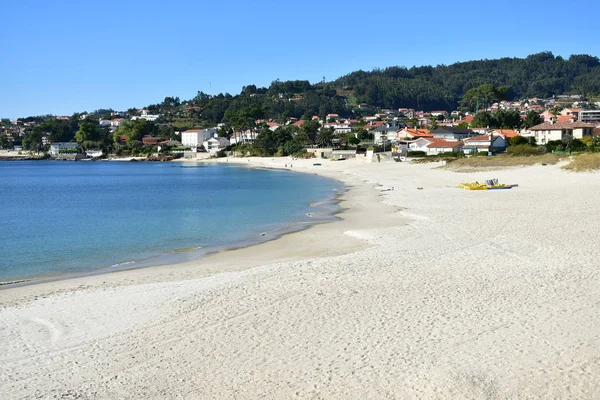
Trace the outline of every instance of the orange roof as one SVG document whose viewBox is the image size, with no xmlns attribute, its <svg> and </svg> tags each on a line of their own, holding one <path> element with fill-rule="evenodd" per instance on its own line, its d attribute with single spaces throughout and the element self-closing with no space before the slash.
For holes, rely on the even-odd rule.
<svg viewBox="0 0 600 400">
<path fill-rule="evenodd" d="M 384 123 L 384 121 L 371 121 L 371 122 L 364 126 L 363 128 L 370 130 L 371 129 L 375 129 L 383 125 Z"/>
<path fill-rule="evenodd" d="M 512 130 L 504 129 L 494 129 L 493 132 L 508 138 L 519 136 L 519 135 L 516 131 Z"/>
<path fill-rule="evenodd" d="M 438 148 L 452 148 L 458 145 L 461 145 L 461 142 L 457 141 L 449 141 L 444 139 L 436 138 L 432 138 L 430 139 L 425 139 L 431 144 L 427 147 Z"/>
<path fill-rule="evenodd" d="M 468 115 L 470 116 L 466 116 L 459 122 L 465 122 L 465 123 L 469 124 L 473 121 L 474 117 L 475 116 Z"/>
<path fill-rule="evenodd" d="M 489 141 L 490 139 L 488 135 L 479 135 L 481 136 L 477 136 L 465 139 L 465 141 L 470 141 L 468 142 L 475 141 Z"/>
<path fill-rule="evenodd" d="M 560 115 L 556 117 L 556 118 L 558 122 L 571 122 L 576 119 L 575 117 L 571 115 L 565 116 Z"/>
<path fill-rule="evenodd" d="M 433 136 L 429 130 L 425 129 L 416 129 L 406 128 L 398 131 L 399 132 L 404 131 L 414 137 L 421 137 L 425 138 L 429 137 L 433 137 Z"/>
<path fill-rule="evenodd" d="M 304 120 L 300 120 L 296 122 L 293 125 L 300 127 L 301 126 L 307 121 Z"/>
</svg>

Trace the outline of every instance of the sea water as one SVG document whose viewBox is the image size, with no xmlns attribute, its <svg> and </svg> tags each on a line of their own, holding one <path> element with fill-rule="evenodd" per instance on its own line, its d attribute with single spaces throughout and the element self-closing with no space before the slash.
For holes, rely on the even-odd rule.
<svg viewBox="0 0 600 400">
<path fill-rule="evenodd" d="M 311 175 L 282 170 L 266 170 L 230 164 L 211 164 L 201 165 L 180 163 L 17 161 L 0 162 L 0 282 L 106 271 L 115 268 L 142 266 L 165 262 L 165 255 L 185 253 L 194 249 L 206 249 L 259 241 L 266 236 L 312 222 L 308 214 L 316 213 L 312 203 L 332 201 L 340 187 L 336 181 Z"/>
</svg>

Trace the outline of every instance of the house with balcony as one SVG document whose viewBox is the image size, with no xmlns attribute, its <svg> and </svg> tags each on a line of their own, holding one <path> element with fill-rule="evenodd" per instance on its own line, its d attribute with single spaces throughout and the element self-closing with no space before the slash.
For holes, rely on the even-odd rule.
<svg viewBox="0 0 600 400">
<path fill-rule="evenodd" d="M 378 121 L 382 122 L 379 126 L 372 130 L 374 137 L 374 141 L 376 144 L 380 144 L 386 141 L 386 142 L 396 138 L 396 134 L 398 130 L 404 128 L 404 124 L 394 120 L 390 121 Z"/>
<path fill-rule="evenodd" d="M 205 150 L 209 153 L 213 154 L 218 152 L 226 148 L 231 143 L 228 139 L 221 137 L 216 137 L 216 136 L 208 139 L 203 142 L 203 146 Z"/>
<path fill-rule="evenodd" d="M 54 157 L 58 156 L 62 154 L 77 154 L 79 147 L 78 143 L 74 142 L 57 142 L 50 144 L 49 154 Z"/>
<path fill-rule="evenodd" d="M 217 130 L 213 128 L 209 129 L 197 129 L 187 130 L 181 133 L 181 142 L 184 147 L 188 147 L 195 150 L 202 146 L 203 142 L 217 134 Z"/>
<path fill-rule="evenodd" d="M 450 140 L 435 138 L 420 138 L 408 144 L 408 151 L 422 151 L 429 155 L 436 155 L 441 153 L 445 153 L 452 152 L 457 153 L 462 151 L 463 143 L 459 140 Z"/>
<path fill-rule="evenodd" d="M 587 136 L 592 136 L 595 125 L 579 121 L 573 122 L 556 122 L 552 120 L 535 126 L 530 129 L 533 133 L 537 143 L 542 144 L 548 143 L 550 141 L 561 140 L 568 135 L 570 135 L 574 138 L 581 139 Z"/>
<path fill-rule="evenodd" d="M 504 136 L 498 135 L 488 134 L 490 135 L 484 135 L 468 138 L 463 141 L 464 145 L 463 145 L 462 149 L 465 154 L 469 154 L 481 152 L 486 153 L 498 153 L 506 151 L 508 144 L 507 140 Z"/>
</svg>

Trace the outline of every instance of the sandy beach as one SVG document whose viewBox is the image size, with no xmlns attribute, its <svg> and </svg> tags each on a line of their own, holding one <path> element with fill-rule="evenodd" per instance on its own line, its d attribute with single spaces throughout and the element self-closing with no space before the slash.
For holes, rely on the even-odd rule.
<svg viewBox="0 0 600 400">
<path fill-rule="evenodd" d="M 600 261 L 599 233 L 600 219 L 594 207 L 600 200 L 600 174 L 565 172 L 555 165 L 463 174 L 440 169 L 438 164 L 366 163 L 359 160 L 324 161 L 268 158 L 236 160 L 254 166 L 286 168 L 342 180 L 350 189 L 341 197 L 341 221 L 319 225 L 255 246 L 214 254 L 201 260 L 0 290 L 0 392 L 3 398 L 178 398 L 293 399 L 468 398 L 567 398 L 592 399 L 600 397 Z M 465 191 L 457 188 L 459 182 L 490 179 L 519 184 L 517 189 L 492 191 Z"/>
</svg>

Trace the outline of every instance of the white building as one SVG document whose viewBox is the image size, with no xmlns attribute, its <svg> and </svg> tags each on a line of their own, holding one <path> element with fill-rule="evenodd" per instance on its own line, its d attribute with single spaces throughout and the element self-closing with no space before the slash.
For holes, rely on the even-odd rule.
<svg viewBox="0 0 600 400">
<path fill-rule="evenodd" d="M 201 129 L 187 130 L 181 133 L 181 142 L 184 147 L 189 147 L 193 149 L 196 149 L 201 146 L 203 142 L 216 135 L 217 134 L 217 130 L 213 128 L 209 129 Z"/>
<path fill-rule="evenodd" d="M 56 143 L 52 143 L 50 146 L 49 154 L 53 156 L 56 156 L 62 153 L 76 153 L 78 149 L 78 143 L 72 142 L 58 142 Z"/>
<path fill-rule="evenodd" d="M 506 151 L 507 146 L 507 142 L 504 136 L 498 135 L 484 135 L 480 136 L 472 137 L 464 140 L 463 152 L 466 154 L 481 152 L 487 153 L 490 152 L 502 152 Z"/>
<path fill-rule="evenodd" d="M 537 144 L 544 144 L 550 141 L 561 140 L 567 135 L 570 135 L 574 138 L 581 139 L 586 136 L 592 136 L 593 134 L 594 125 L 579 121 L 575 122 L 558 122 L 550 121 L 535 126 L 530 129 L 534 134 Z"/>
<path fill-rule="evenodd" d="M 151 114 L 144 114 L 139 117 L 140 119 L 144 119 L 150 121 L 156 121 L 159 117 L 160 119 L 160 114 L 153 115 Z"/>
<path fill-rule="evenodd" d="M 215 136 L 208 139 L 203 142 L 203 145 L 205 149 L 208 153 L 215 153 L 227 147 L 230 143 L 228 139 L 221 137 L 219 137 Z"/>
<path fill-rule="evenodd" d="M 258 134 L 255 132 L 251 130 L 248 130 L 244 131 L 238 131 L 234 132 L 230 140 L 230 144 L 251 143 L 255 141 Z"/>
<path fill-rule="evenodd" d="M 348 123 L 340 123 L 336 122 L 334 123 L 327 123 L 323 124 L 323 128 L 333 128 L 335 134 L 345 134 L 350 133 L 352 132 L 352 128 L 350 124 Z"/>
<path fill-rule="evenodd" d="M 409 151 L 422 151 L 429 155 L 436 155 L 441 153 L 454 152 L 460 152 L 463 145 L 461 141 L 457 140 L 448 140 L 436 138 L 420 138 L 408 144 Z"/>
<path fill-rule="evenodd" d="M 99 125 L 102 126 L 109 126 L 111 125 L 111 121 L 109 120 L 100 119 L 99 121 Z"/>
<path fill-rule="evenodd" d="M 581 110 L 578 115 L 579 121 L 586 122 L 596 122 L 600 121 L 600 110 Z"/>
<path fill-rule="evenodd" d="M 110 121 L 110 125 L 114 127 L 118 127 L 124 120 L 124 118 L 115 118 Z"/>
</svg>

